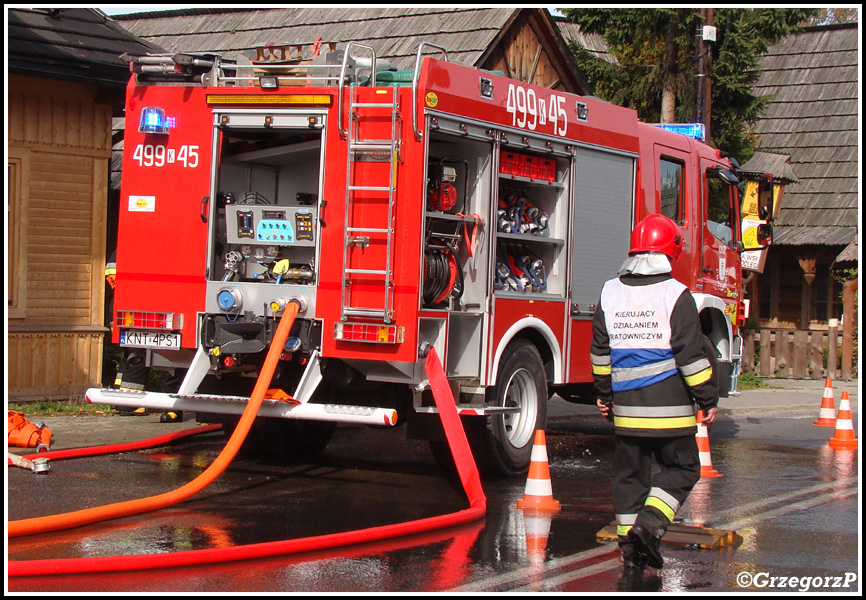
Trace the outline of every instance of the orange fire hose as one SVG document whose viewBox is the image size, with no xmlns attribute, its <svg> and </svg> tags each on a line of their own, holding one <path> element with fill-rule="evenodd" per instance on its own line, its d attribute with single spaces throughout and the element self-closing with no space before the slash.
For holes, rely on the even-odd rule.
<svg viewBox="0 0 866 600">
<path fill-rule="evenodd" d="M 217 424 L 206 426 L 198 426 L 194 428 L 170 433 L 143 440 L 92 447 L 77 448 L 24 455 L 22 458 L 32 461 L 42 457 L 54 461 L 120 453 L 162 446 L 193 436 L 214 432 L 222 429 L 222 425 Z M 12 466 L 12 460 L 8 459 L 7 464 Z"/>
<path fill-rule="evenodd" d="M 240 419 L 236 428 L 223 450 L 209 467 L 194 480 L 175 490 L 149 497 L 54 515 L 8 522 L 8 538 L 16 537 L 72 528 L 107 520 L 161 509 L 180 503 L 193 496 L 211 484 L 229 465 L 239 450 L 253 423 L 270 383 L 281 353 L 299 308 L 298 302 L 289 302 L 284 310 L 249 402 Z"/>
</svg>

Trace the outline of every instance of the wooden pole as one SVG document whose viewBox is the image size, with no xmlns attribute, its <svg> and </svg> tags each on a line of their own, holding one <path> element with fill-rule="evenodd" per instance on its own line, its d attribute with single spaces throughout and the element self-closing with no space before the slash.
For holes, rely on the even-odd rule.
<svg viewBox="0 0 866 600">
<path fill-rule="evenodd" d="M 850 381 L 852 376 L 853 350 L 853 332 L 855 320 L 855 295 L 859 287 L 859 278 L 857 279 L 849 280 L 844 283 L 842 296 L 843 304 L 843 325 L 842 348 L 842 371 L 841 376 L 844 381 Z"/>
<path fill-rule="evenodd" d="M 836 379 L 837 368 L 838 342 L 838 319 L 832 318 L 828 322 L 828 344 L 827 367 L 827 378 Z"/>
</svg>

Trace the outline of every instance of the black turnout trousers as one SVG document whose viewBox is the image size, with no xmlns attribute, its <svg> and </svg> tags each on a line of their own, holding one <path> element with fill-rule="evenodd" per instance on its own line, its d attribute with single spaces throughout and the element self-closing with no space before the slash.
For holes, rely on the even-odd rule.
<svg viewBox="0 0 866 600">
<path fill-rule="evenodd" d="M 695 435 L 674 437 L 653 437 L 617 436 L 613 469 L 612 493 L 614 509 L 617 515 L 621 543 L 625 542 L 624 534 L 629 528 L 628 523 L 641 525 L 656 537 L 660 539 L 672 521 L 677 509 L 687 498 L 691 490 L 700 478 L 700 460 Z M 654 476 L 651 470 L 654 456 L 660 470 Z"/>
</svg>

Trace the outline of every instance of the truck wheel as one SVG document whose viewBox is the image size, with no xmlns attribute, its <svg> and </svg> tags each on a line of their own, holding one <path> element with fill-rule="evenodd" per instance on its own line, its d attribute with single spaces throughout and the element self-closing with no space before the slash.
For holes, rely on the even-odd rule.
<svg viewBox="0 0 866 600">
<path fill-rule="evenodd" d="M 213 414 L 204 415 L 197 413 L 197 420 L 204 422 L 212 422 L 221 424 L 224 437 L 227 442 L 233 435 L 239 421 L 239 417 L 235 415 Z M 255 423 L 241 445 L 241 452 L 254 455 L 263 454 L 265 451 L 260 444 L 254 431 Z"/>
<path fill-rule="evenodd" d="M 264 417 L 257 419 L 251 432 L 268 455 L 283 459 L 305 459 L 314 458 L 324 450 L 330 441 L 336 429 L 336 423 L 310 420 L 294 420 Z"/>
<path fill-rule="evenodd" d="M 730 377 L 728 372 L 728 381 L 724 380 L 720 371 L 720 359 L 718 351 L 716 347 L 706 334 L 703 338 L 703 349 L 705 354 L 711 365 L 713 375 L 712 376 L 716 383 L 720 397 L 727 397 Z M 721 389 L 724 383 L 726 389 Z"/>
<path fill-rule="evenodd" d="M 495 388 L 488 391 L 491 407 L 517 408 L 516 411 L 488 417 L 483 446 L 485 467 L 495 473 L 508 476 L 524 475 L 529 468 L 536 430 L 546 427 L 547 401 L 547 380 L 542 359 L 536 347 L 525 340 L 517 339 L 506 348 L 500 365 Z"/>
<path fill-rule="evenodd" d="M 242 451 L 248 454 L 266 455 L 281 459 L 310 459 L 321 453 L 327 446 L 336 429 L 336 423 L 304 420 L 299 421 L 268 417 L 257 417 L 242 445 Z M 215 415 L 214 420 L 221 423 L 226 441 L 230 438 L 238 424 L 238 417 L 230 415 Z"/>
</svg>

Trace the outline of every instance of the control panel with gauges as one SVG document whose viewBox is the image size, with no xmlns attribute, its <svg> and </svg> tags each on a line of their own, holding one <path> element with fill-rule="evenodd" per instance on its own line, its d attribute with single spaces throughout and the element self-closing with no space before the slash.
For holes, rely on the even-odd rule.
<svg viewBox="0 0 866 600">
<path fill-rule="evenodd" d="M 226 228 L 227 242 L 231 244 L 252 244 L 310 246 L 315 246 L 315 208 L 265 205 L 227 205 L 226 210 Z"/>
</svg>

